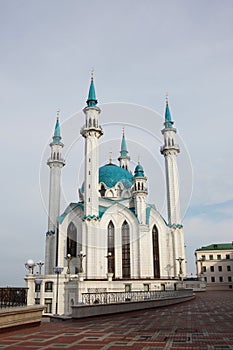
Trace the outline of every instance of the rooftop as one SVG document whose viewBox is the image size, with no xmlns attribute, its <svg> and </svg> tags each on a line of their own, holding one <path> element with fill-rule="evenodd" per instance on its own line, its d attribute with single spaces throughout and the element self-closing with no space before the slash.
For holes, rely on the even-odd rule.
<svg viewBox="0 0 233 350">
<path fill-rule="evenodd" d="M 231 243 L 217 243 L 206 246 L 204 246 L 198 249 L 196 249 L 196 251 L 200 251 L 213 250 L 230 250 L 232 249 L 233 251 L 233 242 Z"/>
</svg>

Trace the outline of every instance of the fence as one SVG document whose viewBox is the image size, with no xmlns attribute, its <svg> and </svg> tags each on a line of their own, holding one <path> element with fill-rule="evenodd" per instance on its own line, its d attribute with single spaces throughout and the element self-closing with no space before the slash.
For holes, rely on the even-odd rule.
<svg viewBox="0 0 233 350">
<path fill-rule="evenodd" d="M 2 287 L 4 288 L 0 288 L 0 308 L 16 307 L 21 306 L 26 306 L 27 304 L 27 288 L 7 287 Z"/>
<path fill-rule="evenodd" d="M 131 302 L 151 300 L 157 300 L 170 298 L 192 296 L 194 291 L 187 289 L 186 290 L 170 291 L 148 291 L 146 292 L 142 291 L 120 292 L 112 292 L 82 293 L 82 303 L 87 305 L 96 304 L 109 304 L 114 303 Z"/>
</svg>

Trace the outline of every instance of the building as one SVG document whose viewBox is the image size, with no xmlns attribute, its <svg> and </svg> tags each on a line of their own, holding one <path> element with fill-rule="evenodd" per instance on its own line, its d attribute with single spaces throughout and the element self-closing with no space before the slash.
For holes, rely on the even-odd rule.
<svg viewBox="0 0 233 350">
<path fill-rule="evenodd" d="M 183 227 L 181 223 L 177 160 L 177 156 L 180 151 L 175 139 L 176 132 L 169 108 L 168 99 L 166 103 L 164 127 L 162 131 L 164 143 L 160 150 L 165 159 L 168 219 L 163 218 L 154 204 L 148 203 L 147 178 L 142 164 L 138 164 L 132 173 L 130 167 L 130 155 L 127 146 L 126 136 L 123 131 L 120 147 L 119 163 L 114 165 L 111 159 L 100 167 L 99 160 L 99 144 L 103 131 L 100 125 L 100 117 L 101 111 L 97 102 L 93 78 L 92 77 L 86 106 L 83 110 L 84 114 L 84 125 L 80 131 L 85 143 L 85 171 L 83 184 L 79 190 L 79 200 L 74 203 L 70 203 L 63 213 L 60 212 L 60 187 L 61 173 L 65 163 L 62 153 L 63 147 L 59 119 L 57 118 L 53 138 L 50 144 L 51 155 L 47 163 L 50 169 L 49 203 L 48 228 L 46 235 L 45 267 L 45 274 L 34 275 L 34 262 L 28 264 L 29 273 L 25 278 L 29 290 L 28 303 L 40 302 L 45 304 L 47 313 L 69 314 L 72 305 L 82 301 L 82 294 L 94 291 L 130 291 L 175 289 L 178 280 L 186 276 L 184 240 Z"/>
<path fill-rule="evenodd" d="M 213 244 L 199 248 L 195 252 L 196 265 L 197 271 L 197 275 L 207 283 L 207 289 L 213 289 L 217 290 L 228 289 L 233 289 L 233 241 L 232 243 L 220 244 Z"/>
</svg>

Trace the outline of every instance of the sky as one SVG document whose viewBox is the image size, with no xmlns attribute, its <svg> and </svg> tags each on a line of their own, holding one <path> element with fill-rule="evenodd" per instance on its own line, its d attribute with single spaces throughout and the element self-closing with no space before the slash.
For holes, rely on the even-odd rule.
<svg viewBox="0 0 233 350">
<path fill-rule="evenodd" d="M 202 246 L 214 243 L 225 243 L 233 241 L 233 166 L 231 150 L 233 119 L 233 23 L 232 19 L 233 5 L 232 0 L 164 0 L 101 0 L 97 1 L 69 0 L 0 0 L 0 70 L 1 170 L 0 233 L 1 237 L 0 254 L 0 286 L 24 286 L 25 262 L 29 259 L 44 261 L 45 234 L 47 230 L 47 202 L 49 171 L 46 161 L 49 155 L 49 145 L 55 124 L 57 108 L 59 109 L 66 162 L 62 180 L 62 212 L 69 202 L 78 200 L 77 189 L 82 183 L 83 142 L 80 136 L 79 129 L 84 119 L 81 109 L 85 106 L 90 80 L 91 68 L 94 67 L 95 84 L 105 135 L 102 141 L 102 163 L 108 159 L 110 149 L 113 153 L 113 159 L 117 159 L 122 127 L 125 127 L 127 143 L 134 167 L 139 157 L 148 178 L 150 193 L 149 201 L 156 204 L 158 209 L 166 216 L 164 174 L 164 161 L 160 153 L 162 121 L 167 93 L 181 151 L 178 160 L 180 179 L 182 222 L 184 226 L 187 264 L 187 273 L 196 275 L 194 251 Z"/>
</svg>

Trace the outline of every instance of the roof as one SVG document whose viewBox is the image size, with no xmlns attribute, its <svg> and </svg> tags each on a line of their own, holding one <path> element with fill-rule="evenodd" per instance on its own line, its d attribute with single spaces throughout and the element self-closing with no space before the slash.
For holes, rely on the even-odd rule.
<svg viewBox="0 0 233 350">
<path fill-rule="evenodd" d="M 231 243 L 217 243 L 206 246 L 204 246 L 198 249 L 196 249 L 196 251 L 200 251 L 213 250 L 230 250 L 232 249 L 233 251 L 233 242 Z"/>
<path fill-rule="evenodd" d="M 133 184 L 133 176 L 129 171 L 114 164 L 107 164 L 99 168 L 99 181 L 100 183 L 104 183 L 107 187 L 111 188 L 115 186 L 118 182 L 121 182 L 124 186 L 126 188 L 130 188 Z"/>
<path fill-rule="evenodd" d="M 134 177 L 144 177 L 144 172 L 143 167 L 139 164 L 138 164 L 135 169 L 135 173 Z"/>
</svg>

